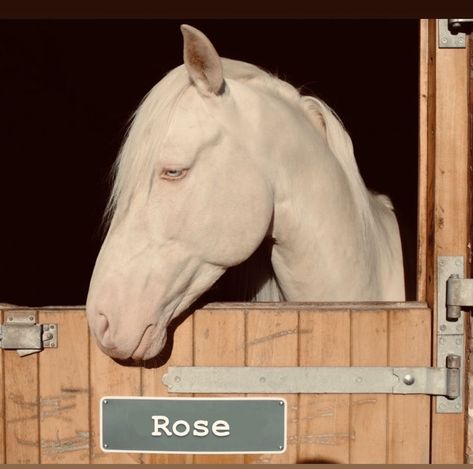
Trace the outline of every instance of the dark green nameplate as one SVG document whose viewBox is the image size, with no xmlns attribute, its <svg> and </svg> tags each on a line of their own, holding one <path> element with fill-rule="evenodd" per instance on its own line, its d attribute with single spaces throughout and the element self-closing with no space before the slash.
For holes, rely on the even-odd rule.
<svg viewBox="0 0 473 469">
<path fill-rule="evenodd" d="M 286 403 L 284 399 L 278 398 L 152 398 L 127 397 L 103 397 L 101 401 L 101 446 L 103 451 L 119 452 L 164 453 L 280 453 L 286 450 Z"/>
</svg>

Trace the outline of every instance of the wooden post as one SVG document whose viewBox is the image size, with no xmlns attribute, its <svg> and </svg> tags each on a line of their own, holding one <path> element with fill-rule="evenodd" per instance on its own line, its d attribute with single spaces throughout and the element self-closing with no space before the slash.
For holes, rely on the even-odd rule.
<svg viewBox="0 0 473 469">
<path fill-rule="evenodd" d="M 428 202 L 428 217 L 431 221 L 428 232 L 427 286 L 426 291 L 427 300 L 435 313 L 437 309 L 437 258 L 442 255 L 451 256 L 464 256 L 468 261 L 468 181 L 468 87 L 469 81 L 468 48 L 460 49 L 442 49 L 438 47 L 436 26 L 438 21 L 429 19 L 428 38 L 429 51 L 435 62 L 434 67 L 435 72 L 431 105 L 436 108 L 429 113 L 431 121 L 428 127 L 434 125 L 435 131 L 429 157 L 428 167 L 431 172 L 427 177 L 433 196 Z M 464 414 L 437 414 L 433 407 L 432 412 L 432 436 L 431 463 L 463 463 L 465 431 Z M 446 364 L 435 364 L 437 336 L 437 327 L 434 313 L 433 329 L 433 349 L 434 365 L 441 366 Z"/>
</svg>

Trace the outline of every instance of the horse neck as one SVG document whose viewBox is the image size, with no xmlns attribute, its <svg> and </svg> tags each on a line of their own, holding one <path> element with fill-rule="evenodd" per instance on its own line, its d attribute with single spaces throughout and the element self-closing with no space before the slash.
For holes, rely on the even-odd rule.
<svg viewBox="0 0 473 469">
<path fill-rule="evenodd" d="M 380 233 L 387 230 L 377 228 L 377 223 L 373 221 L 376 213 L 372 213 L 373 205 L 385 216 L 389 216 L 364 187 L 355 187 L 339 161 L 330 150 L 324 138 L 313 128 L 309 134 L 297 134 L 297 128 L 291 143 L 297 142 L 292 151 L 280 152 L 278 161 L 279 167 L 274 185 L 275 204 L 272 234 L 275 241 L 271 257 L 272 264 L 282 296 L 289 301 L 361 301 L 386 299 L 383 290 L 384 275 L 379 270 L 377 247 L 380 241 Z M 403 296 L 395 291 L 394 296 Z M 291 129 L 287 129 L 286 135 L 290 134 Z"/>
</svg>

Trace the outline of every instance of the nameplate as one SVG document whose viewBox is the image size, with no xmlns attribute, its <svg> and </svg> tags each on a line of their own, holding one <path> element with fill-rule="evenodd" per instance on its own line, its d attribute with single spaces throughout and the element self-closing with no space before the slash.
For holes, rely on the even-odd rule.
<svg viewBox="0 0 473 469">
<path fill-rule="evenodd" d="M 286 440 L 287 402 L 281 398 L 176 398 L 120 397 L 102 397 L 100 404 L 101 449 L 107 452 L 220 454 L 245 453 L 283 453 L 286 448 Z"/>
</svg>

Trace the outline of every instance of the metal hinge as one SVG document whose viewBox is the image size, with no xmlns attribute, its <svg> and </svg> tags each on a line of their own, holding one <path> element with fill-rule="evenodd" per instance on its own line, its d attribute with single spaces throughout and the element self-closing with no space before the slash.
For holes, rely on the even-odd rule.
<svg viewBox="0 0 473 469">
<path fill-rule="evenodd" d="M 454 401 L 460 394 L 459 357 L 451 356 L 447 361 L 447 368 L 413 367 L 397 368 L 391 367 L 169 367 L 166 375 L 163 376 L 163 381 L 170 392 L 187 393 L 350 393 L 428 394 L 445 396 Z"/>
<path fill-rule="evenodd" d="M 182 393 L 361 393 L 420 394 L 437 396 L 437 413 L 463 413 L 464 360 L 464 329 L 461 307 L 467 304 L 473 304 L 473 281 L 461 279 L 463 275 L 463 257 L 438 257 L 437 338 L 437 367 L 261 367 L 169 367 L 167 373 L 163 377 L 163 382 L 168 388 L 169 392 Z"/>
<path fill-rule="evenodd" d="M 438 44 L 439 48 L 466 48 L 466 34 L 470 32 L 473 24 L 473 19 L 438 19 Z"/>
<path fill-rule="evenodd" d="M 57 339 L 58 329 L 56 324 L 36 324 L 36 312 L 28 310 L 22 311 L 5 311 L 4 325 L 0 325 L 0 348 L 8 350 L 16 350 L 19 356 L 24 356 L 39 352 L 45 348 L 53 348 L 57 347 Z"/>
</svg>

